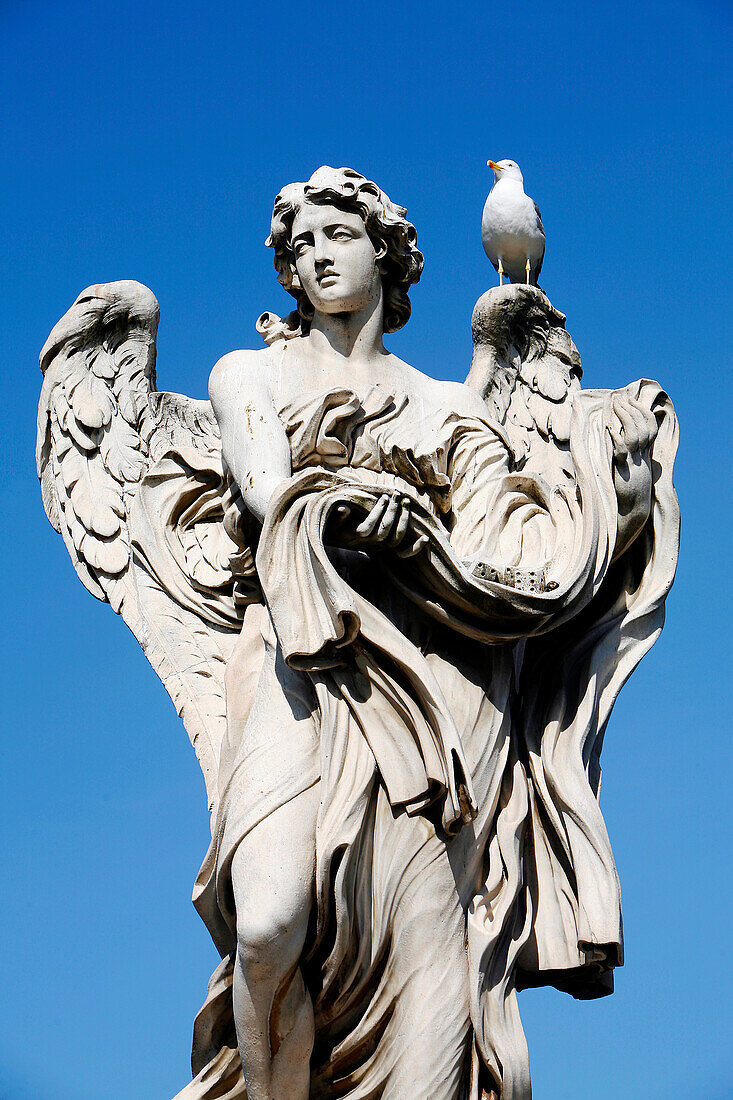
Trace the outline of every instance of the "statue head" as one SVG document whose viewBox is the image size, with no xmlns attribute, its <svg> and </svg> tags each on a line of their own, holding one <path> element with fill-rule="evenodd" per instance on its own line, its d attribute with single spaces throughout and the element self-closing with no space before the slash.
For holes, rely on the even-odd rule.
<svg viewBox="0 0 733 1100">
<path fill-rule="evenodd" d="M 298 312 L 281 321 L 269 313 L 263 313 L 256 326 L 268 343 L 277 338 L 307 334 L 316 309 L 298 272 L 298 249 L 305 253 L 311 221 L 317 227 L 320 221 L 318 208 L 333 208 L 344 213 L 344 239 L 351 227 L 352 232 L 368 239 L 370 244 L 368 257 L 363 250 L 354 250 L 354 269 L 349 272 L 351 279 L 364 282 L 375 275 L 381 280 L 384 332 L 400 329 L 410 317 L 409 287 L 420 279 L 424 260 L 416 245 L 416 230 L 406 217 L 405 209 L 393 203 L 379 187 L 352 169 L 323 166 L 314 173 L 308 182 L 288 184 L 276 197 L 267 245 L 274 249 L 274 262 L 281 285 L 296 298 Z M 326 275 L 318 288 L 323 310 L 328 312 L 329 280 Z M 331 282 L 335 312 L 339 295 L 343 293 L 334 278 Z M 348 297 L 344 309 L 357 308 Z M 299 222 L 294 246 L 293 229 L 297 218 Z"/>
</svg>

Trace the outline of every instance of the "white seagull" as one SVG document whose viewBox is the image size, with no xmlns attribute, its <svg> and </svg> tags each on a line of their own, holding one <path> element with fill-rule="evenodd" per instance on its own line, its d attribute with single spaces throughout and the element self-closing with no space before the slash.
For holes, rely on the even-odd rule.
<svg viewBox="0 0 733 1100">
<path fill-rule="evenodd" d="M 495 181 L 484 206 L 482 221 L 482 238 L 484 249 L 499 275 L 499 286 L 505 273 L 513 283 L 523 282 L 536 285 L 541 270 L 545 248 L 545 235 L 539 208 L 535 202 L 525 194 L 521 170 L 516 162 L 507 159 L 497 162 L 490 160 L 486 163 L 493 171 Z"/>
</svg>

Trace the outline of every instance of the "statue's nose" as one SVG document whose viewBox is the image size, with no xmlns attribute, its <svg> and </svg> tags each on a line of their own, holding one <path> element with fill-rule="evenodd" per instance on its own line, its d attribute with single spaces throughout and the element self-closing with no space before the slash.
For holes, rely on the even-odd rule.
<svg viewBox="0 0 733 1100">
<path fill-rule="evenodd" d="M 314 260 L 318 264 L 327 264 L 333 262 L 333 250 L 331 242 L 325 234 L 319 234 L 315 240 Z"/>
</svg>

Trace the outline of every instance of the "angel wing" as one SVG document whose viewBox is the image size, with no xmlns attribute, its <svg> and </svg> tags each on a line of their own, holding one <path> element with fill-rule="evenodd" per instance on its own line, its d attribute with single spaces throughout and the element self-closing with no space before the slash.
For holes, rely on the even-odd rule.
<svg viewBox="0 0 733 1100">
<path fill-rule="evenodd" d="M 543 292 L 533 285 L 509 284 L 488 290 L 477 302 L 472 315 L 473 361 L 466 382 L 482 394 L 494 419 L 505 428 L 518 469 L 531 469 L 551 480 L 553 470 L 559 476 L 572 476 L 566 461 L 569 448 L 572 395 L 579 390 L 582 373 L 580 355 L 565 327 L 565 316 L 553 307 Z"/>
<path fill-rule="evenodd" d="M 38 409 L 37 464 L 46 516 L 62 536 L 79 578 L 96 598 L 110 603 L 132 631 L 170 695 L 187 730 L 204 775 L 210 811 L 215 812 L 219 752 L 225 727 L 224 670 L 242 620 L 242 605 L 258 597 L 252 555 L 243 532 L 241 501 L 222 463 L 219 430 L 209 402 L 155 390 L 156 335 L 160 311 L 153 293 L 137 282 L 123 281 L 88 287 L 54 328 L 40 354 L 44 380 Z"/>
<path fill-rule="evenodd" d="M 486 969 L 480 996 L 473 1008 L 478 1046 L 493 1075 L 511 1090 L 511 1082 L 528 1081 L 528 1063 L 514 990 L 549 983 L 579 998 L 603 996 L 613 989 L 613 969 L 624 961 L 619 882 L 599 802 L 603 737 L 620 688 L 662 631 L 665 598 L 673 581 L 679 536 L 679 513 L 671 477 L 678 436 L 675 414 L 668 396 L 654 383 L 642 379 L 619 392 L 650 410 L 659 425 L 651 456 L 652 481 L 650 514 L 640 534 L 617 556 L 607 555 L 596 591 L 579 613 L 548 633 L 523 640 L 515 656 L 516 686 L 512 709 L 512 733 L 518 750 L 506 779 L 506 806 L 499 811 L 489 868 L 496 867 L 501 886 L 491 879 L 490 906 L 475 905 L 469 919 L 469 956 L 495 959 L 500 944 L 506 967 Z M 517 469 L 575 496 L 580 507 L 594 507 L 591 492 L 584 501 L 579 476 L 606 477 L 596 505 L 615 525 L 618 509 L 609 475 L 612 456 L 605 415 L 612 390 L 581 390 L 580 356 L 565 328 L 565 319 L 537 287 L 513 284 L 488 290 L 476 303 L 472 319 L 474 354 L 467 382 L 482 394 L 492 417 L 502 425 Z"/>
</svg>

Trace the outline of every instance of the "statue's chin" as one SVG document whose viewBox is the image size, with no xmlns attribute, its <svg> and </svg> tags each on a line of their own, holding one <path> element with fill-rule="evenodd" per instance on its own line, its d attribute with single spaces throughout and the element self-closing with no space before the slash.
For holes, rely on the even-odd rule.
<svg viewBox="0 0 733 1100">
<path fill-rule="evenodd" d="M 371 299 L 367 296 L 345 293 L 335 283 L 321 289 L 317 297 L 317 301 L 312 298 L 312 303 L 316 312 L 329 316 L 346 315 L 361 312 L 369 306 Z"/>
</svg>

